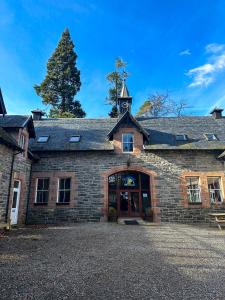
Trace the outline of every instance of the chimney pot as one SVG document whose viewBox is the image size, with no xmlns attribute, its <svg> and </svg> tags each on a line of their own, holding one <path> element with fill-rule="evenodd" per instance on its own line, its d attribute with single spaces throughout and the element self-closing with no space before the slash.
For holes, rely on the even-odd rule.
<svg viewBox="0 0 225 300">
<path fill-rule="evenodd" d="M 42 110 L 38 109 L 31 111 L 33 115 L 33 120 L 38 121 L 36 120 L 41 120 L 42 116 L 46 115 L 45 114 Z"/>
<path fill-rule="evenodd" d="M 210 113 L 211 115 L 212 113 L 212 115 L 215 119 L 219 119 L 223 117 L 222 114 L 223 110 L 224 109 L 215 107 Z"/>
</svg>

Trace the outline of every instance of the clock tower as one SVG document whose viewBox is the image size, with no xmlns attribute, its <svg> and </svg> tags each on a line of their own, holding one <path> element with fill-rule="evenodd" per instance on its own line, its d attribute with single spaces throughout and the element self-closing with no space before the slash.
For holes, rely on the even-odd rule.
<svg viewBox="0 0 225 300">
<path fill-rule="evenodd" d="M 131 112 L 132 99 L 133 98 L 129 96 L 129 93 L 125 83 L 125 80 L 123 80 L 123 83 L 121 93 L 119 97 L 118 96 L 119 113 L 122 114 L 123 114 L 128 111 Z"/>
</svg>

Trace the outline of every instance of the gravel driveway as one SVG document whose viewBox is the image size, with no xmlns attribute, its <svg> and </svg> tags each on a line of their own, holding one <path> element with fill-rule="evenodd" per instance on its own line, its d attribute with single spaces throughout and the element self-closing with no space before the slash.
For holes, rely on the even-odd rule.
<svg viewBox="0 0 225 300">
<path fill-rule="evenodd" d="M 9 236 L 0 239 L 0 299 L 55 299 L 191 299 L 225 299 L 225 230 L 219 231 L 215 228 L 207 228 L 179 225 L 166 225 L 146 227 L 142 226 L 131 226 L 97 223 L 99 224 L 80 224 L 66 227 L 53 227 L 37 229 L 31 228 L 21 229 L 10 232 Z"/>
</svg>

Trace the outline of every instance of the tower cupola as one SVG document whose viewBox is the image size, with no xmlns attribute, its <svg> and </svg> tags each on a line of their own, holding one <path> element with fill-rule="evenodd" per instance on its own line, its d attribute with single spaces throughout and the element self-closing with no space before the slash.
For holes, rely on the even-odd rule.
<svg viewBox="0 0 225 300">
<path fill-rule="evenodd" d="M 129 94 L 129 92 L 125 83 L 125 80 L 123 80 L 123 82 L 120 96 L 118 98 L 119 112 L 120 114 L 124 114 L 127 111 L 131 112 L 132 98 Z"/>
</svg>

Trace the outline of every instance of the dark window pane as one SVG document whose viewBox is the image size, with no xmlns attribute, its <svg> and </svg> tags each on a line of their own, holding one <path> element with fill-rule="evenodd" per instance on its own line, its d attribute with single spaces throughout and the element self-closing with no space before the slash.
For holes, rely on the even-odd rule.
<svg viewBox="0 0 225 300">
<path fill-rule="evenodd" d="M 43 193 L 43 202 L 46 203 L 48 202 L 48 193 L 49 195 L 48 191 L 41 192 Z"/>
<path fill-rule="evenodd" d="M 133 135 L 131 134 L 129 134 L 128 138 L 128 142 L 131 143 L 133 143 Z"/>
<path fill-rule="evenodd" d="M 47 203 L 48 201 L 48 191 L 37 191 L 37 195 L 36 200 L 37 203 Z"/>
<path fill-rule="evenodd" d="M 14 188 L 18 188 L 19 186 L 19 181 L 15 180 L 14 183 Z"/>
<path fill-rule="evenodd" d="M 127 213 L 128 211 L 128 192 L 121 192 L 120 195 L 120 211 L 124 213 Z"/>
<path fill-rule="evenodd" d="M 16 208 L 17 200 L 18 193 L 14 191 L 13 195 L 13 199 L 12 208 Z"/>
<path fill-rule="evenodd" d="M 47 178 L 48 179 L 44 179 L 44 190 L 48 190 L 49 188 L 49 179 Z"/>
<path fill-rule="evenodd" d="M 43 179 L 38 179 L 38 184 L 37 188 L 38 190 L 42 190 L 43 188 Z"/>
<path fill-rule="evenodd" d="M 128 144 L 128 150 L 129 152 L 133 152 L 133 144 L 129 143 L 131 144 Z"/>
<path fill-rule="evenodd" d="M 60 179 L 59 182 L 59 188 L 60 190 L 64 190 L 65 186 L 65 179 Z"/>
<path fill-rule="evenodd" d="M 149 189 L 149 176 L 143 173 L 141 173 L 141 183 L 142 189 Z"/>
<path fill-rule="evenodd" d="M 65 189 L 70 189 L 71 178 L 67 178 L 66 180 L 65 178 Z"/>
<path fill-rule="evenodd" d="M 59 195 L 58 202 L 62 203 L 63 201 L 64 203 L 64 191 L 59 191 Z"/>
<path fill-rule="evenodd" d="M 70 191 L 65 191 L 64 202 L 70 202 Z"/>
</svg>

